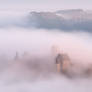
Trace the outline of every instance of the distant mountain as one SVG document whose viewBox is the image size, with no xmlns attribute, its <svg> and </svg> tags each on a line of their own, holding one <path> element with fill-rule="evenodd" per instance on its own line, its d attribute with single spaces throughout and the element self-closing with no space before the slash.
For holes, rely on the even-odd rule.
<svg viewBox="0 0 92 92">
<path fill-rule="evenodd" d="M 84 11 L 81 9 L 71 9 L 67 10 L 60 10 L 56 11 L 56 13 L 67 14 L 71 14 L 78 13 L 82 13 Z"/>
<path fill-rule="evenodd" d="M 64 19 L 62 16 L 57 16 L 56 13 L 46 12 L 31 12 L 29 18 L 29 25 L 31 23 L 32 26 L 40 28 L 54 29 L 58 29 L 61 25 L 63 25 Z M 62 26 L 62 27 L 63 27 L 63 26 Z"/>
<path fill-rule="evenodd" d="M 85 11 L 80 9 L 71 9 L 69 10 L 61 10 L 54 12 L 31 12 L 28 17 L 28 25 L 33 27 L 40 28 L 52 29 L 67 30 L 65 31 L 69 30 L 67 31 L 71 30 L 69 31 L 73 30 L 71 31 L 76 30 L 81 30 L 90 31 L 91 33 L 92 29 L 92 12 Z"/>
<path fill-rule="evenodd" d="M 7 12 L 9 11 L 0 12 L 0 28 L 14 27 L 27 28 L 35 28 L 50 29 L 54 30 L 52 29 L 67 31 L 79 31 L 77 30 L 81 31 L 92 32 L 92 11 L 90 10 L 84 11 L 86 10 L 78 9 L 71 9 L 67 10 L 60 10 L 53 12 L 38 12 L 34 11 L 30 12 Z"/>
<path fill-rule="evenodd" d="M 92 12 L 81 10 L 83 9 L 72 9 L 70 10 L 62 10 L 56 11 L 56 14 L 63 16 L 66 18 L 69 17 L 67 18 L 75 19 L 73 18 L 78 19 L 92 19 Z"/>
</svg>

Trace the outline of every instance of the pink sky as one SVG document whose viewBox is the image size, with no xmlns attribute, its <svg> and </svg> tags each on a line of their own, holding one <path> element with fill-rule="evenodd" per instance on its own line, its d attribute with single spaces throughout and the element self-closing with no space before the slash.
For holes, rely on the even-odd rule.
<svg viewBox="0 0 92 92">
<path fill-rule="evenodd" d="M 87 9 L 92 9 L 92 0 L 0 0 L 0 9 L 11 10 L 13 9 L 18 10 L 24 9 L 24 10 L 28 9 L 33 10 L 50 10 L 65 9 L 72 9 L 76 8 L 80 9 L 78 8 Z"/>
</svg>

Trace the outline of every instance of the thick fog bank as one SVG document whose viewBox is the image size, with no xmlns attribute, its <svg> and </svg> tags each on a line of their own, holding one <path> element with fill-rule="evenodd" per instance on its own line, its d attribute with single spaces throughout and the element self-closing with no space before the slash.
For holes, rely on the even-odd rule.
<svg viewBox="0 0 92 92">
<path fill-rule="evenodd" d="M 71 55 L 82 57 L 82 56 L 85 57 L 83 56 L 84 54 L 86 59 L 86 57 L 91 58 L 87 56 L 89 55 L 87 54 L 91 55 L 88 53 L 91 53 L 92 49 L 91 50 L 92 43 L 92 39 L 91 34 L 84 32 L 61 32 L 58 30 L 53 30 L 53 32 L 50 30 L 46 30 L 42 29 L 42 30 L 35 29 L 31 29 L 15 28 L 9 28 L 5 29 L 0 29 L 0 46 L 1 44 L 0 48 L 1 52 L 0 53 L 7 54 L 8 54 L 8 55 L 12 53 L 15 54 L 17 52 L 21 53 L 20 54 L 25 52 L 29 52 L 31 55 L 31 53 L 38 54 L 48 54 L 48 53 L 50 54 L 52 50 L 52 47 L 55 46 L 60 49 L 61 52 L 69 53 L 70 55 L 70 57 L 72 57 Z"/>
<path fill-rule="evenodd" d="M 57 47 L 60 52 L 67 53 L 71 59 L 73 61 L 71 62 L 77 63 L 81 66 L 82 64 L 82 67 L 78 69 L 77 70 L 79 73 L 83 66 L 83 68 L 85 68 L 92 64 L 92 59 L 91 55 L 92 51 L 92 39 L 91 34 L 87 33 L 83 33 L 77 32 L 69 33 L 61 32 L 58 30 L 51 31 L 42 29 L 44 30 L 30 29 L 16 28 L 12 27 L 14 28 L 10 28 L 4 29 L 6 28 L 0 29 L 0 90 L 3 92 L 12 92 L 10 91 L 19 92 L 31 92 L 29 91 L 36 92 L 41 92 L 46 91 L 51 92 L 56 92 L 57 90 L 60 92 L 62 91 L 67 92 L 74 92 L 72 91 L 78 92 L 76 91 L 83 92 L 90 92 L 92 91 L 91 82 L 91 77 L 89 78 L 83 78 L 85 77 L 74 79 L 69 78 L 66 76 L 62 75 L 58 75 L 56 71 L 55 59 L 56 57 L 52 47 L 55 46 Z"/>
<path fill-rule="evenodd" d="M 36 58 L 40 61 L 39 57 L 40 58 L 42 59 L 46 58 L 46 60 L 42 60 L 50 63 L 49 59 L 50 60 L 54 63 L 56 61 L 52 60 L 56 58 L 55 57 L 54 52 L 52 47 L 54 46 L 58 48 L 60 52 L 67 53 L 73 62 L 81 63 L 85 65 L 90 64 L 92 63 L 92 59 L 91 55 L 92 51 L 92 38 L 90 34 L 88 33 L 81 33 L 77 32 L 69 33 L 61 32 L 58 30 L 54 30 L 53 32 L 49 30 L 44 30 L 30 29 L 16 28 L 7 29 L 0 29 L 0 52 L 1 58 L 2 60 L 7 61 L 6 59 L 11 59 L 11 60 L 15 58 L 17 52 L 19 59 L 22 59 L 24 54 L 28 55 L 28 57 Z M 2 58 L 5 56 L 7 58 Z"/>
</svg>

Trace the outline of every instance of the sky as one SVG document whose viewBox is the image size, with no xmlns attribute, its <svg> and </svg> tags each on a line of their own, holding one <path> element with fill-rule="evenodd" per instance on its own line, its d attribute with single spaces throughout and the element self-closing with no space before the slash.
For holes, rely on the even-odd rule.
<svg viewBox="0 0 92 92">
<path fill-rule="evenodd" d="M 48 10 L 52 10 L 67 9 L 77 9 L 75 8 L 80 9 L 81 8 L 82 9 L 91 10 L 92 8 L 92 0 L 0 0 L 0 10 L 29 10 L 27 9 L 32 10 L 40 10 L 38 11 L 42 10 L 46 10 L 44 11 Z"/>
</svg>

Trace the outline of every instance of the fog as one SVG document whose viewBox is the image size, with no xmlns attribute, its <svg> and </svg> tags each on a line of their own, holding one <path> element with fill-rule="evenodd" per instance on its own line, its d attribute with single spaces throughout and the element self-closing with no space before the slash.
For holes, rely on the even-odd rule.
<svg viewBox="0 0 92 92">
<path fill-rule="evenodd" d="M 71 32 L 65 32 L 65 30 L 52 29 L 48 29 L 42 28 L 44 29 L 35 28 L 24 26 L 25 22 L 24 21 L 26 20 L 23 20 L 26 15 L 26 13 L 10 13 L 5 12 L 7 13 L 2 12 L 0 16 L 0 21 L 1 19 L 0 25 L 3 25 L 3 27 L 0 27 L 0 91 L 3 92 L 44 92 L 55 92 L 58 90 L 59 92 L 63 91 L 64 92 L 91 92 L 92 90 L 92 81 L 91 83 L 92 75 L 92 70 L 91 65 L 92 67 L 92 55 L 91 57 L 92 51 L 92 35 L 90 32 L 86 32 L 82 30 L 74 30 Z M 76 65 L 74 69 L 74 73 L 73 77 L 69 77 L 66 75 L 57 73 L 56 65 L 55 63 L 56 57 L 59 52 L 60 52 L 68 54 L 70 58 L 72 63 Z M 88 69 L 91 68 L 91 70 L 91 74 L 87 75 L 85 74 L 84 76 L 83 72 L 87 69 Z M 59 51 L 55 53 L 55 51 L 54 47 Z M 4 14 L 9 14 L 4 16 L 3 17 Z M 8 17 L 11 15 L 13 17 Z M 9 21 L 6 23 L 7 19 Z M 15 23 L 15 21 L 15 20 L 18 21 Z M 16 26 L 12 24 L 17 24 L 16 25 Z M 21 25 L 23 26 L 18 26 Z"/>
<path fill-rule="evenodd" d="M 72 61 L 72 62 L 76 63 L 76 62 L 80 65 L 82 65 L 85 69 L 88 65 L 92 64 L 92 59 L 91 55 L 92 51 L 92 39 L 91 34 L 87 33 L 74 32 L 70 33 L 66 32 L 62 32 L 58 30 L 52 30 L 54 31 L 42 29 L 41 30 L 37 29 L 29 29 L 19 28 L 14 27 L 12 28 L 4 28 L 0 29 L 0 69 L 1 67 L 0 76 L 1 74 L 0 79 L 1 83 L 0 84 L 1 88 L 0 90 L 3 92 L 9 91 L 20 92 L 28 92 L 32 91 L 34 92 L 41 91 L 39 92 L 46 91 L 50 92 L 51 91 L 56 92 L 57 90 L 60 92 L 60 91 L 69 92 L 77 91 L 82 92 L 87 92 L 89 89 L 89 92 L 91 92 L 92 88 L 91 87 L 91 77 L 89 78 L 87 77 L 86 79 L 84 76 L 76 78 L 71 79 L 66 76 L 57 74 L 56 70 L 55 61 L 55 56 L 52 48 L 53 46 L 57 46 L 60 50 L 60 51 L 68 54 Z M 18 54 L 18 59 L 16 60 L 15 61 L 16 51 Z M 80 72 L 82 68 L 78 70 L 76 71 Z"/>
</svg>

